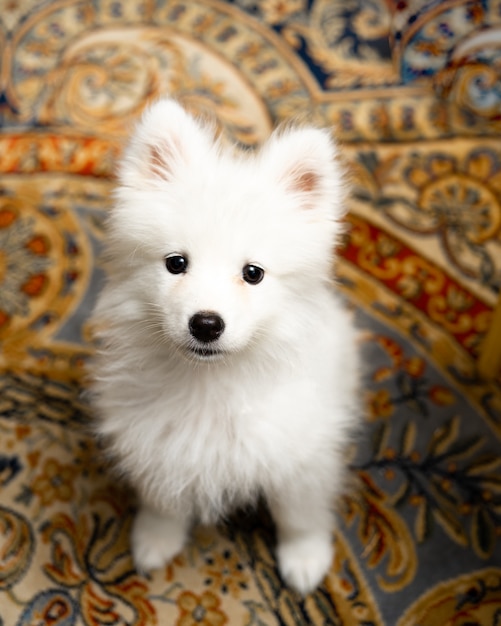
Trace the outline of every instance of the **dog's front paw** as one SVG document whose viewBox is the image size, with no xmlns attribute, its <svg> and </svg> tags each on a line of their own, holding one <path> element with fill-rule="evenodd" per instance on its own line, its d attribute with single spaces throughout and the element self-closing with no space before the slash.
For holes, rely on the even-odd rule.
<svg viewBox="0 0 501 626">
<path fill-rule="evenodd" d="M 322 581 L 328 571 L 333 559 L 333 548 L 330 536 L 323 534 L 303 534 L 288 539 L 279 543 L 277 553 L 280 571 L 285 582 L 304 595 L 315 589 Z"/>
<path fill-rule="evenodd" d="M 186 525 L 181 521 L 168 517 L 160 515 L 148 509 L 141 509 L 137 515 L 133 525 L 131 539 L 134 564 L 139 572 L 144 573 L 163 567 L 167 563 L 182 550 L 186 536 Z"/>
</svg>

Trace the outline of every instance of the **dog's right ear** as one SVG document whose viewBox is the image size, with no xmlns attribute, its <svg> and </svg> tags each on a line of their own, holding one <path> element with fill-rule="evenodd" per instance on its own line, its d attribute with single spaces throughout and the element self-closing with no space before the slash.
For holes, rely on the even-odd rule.
<svg viewBox="0 0 501 626">
<path fill-rule="evenodd" d="M 119 176 L 123 186 L 132 187 L 142 187 L 146 185 L 168 183 L 174 180 L 183 167 L 189 166 L 203 151 L 211 145 L 210 132 L 204 128 L 176 102 L 170 99 L 164 99 L 156 102 L 146 110 L 136 128 L 119 168 Z"/>
</svg>

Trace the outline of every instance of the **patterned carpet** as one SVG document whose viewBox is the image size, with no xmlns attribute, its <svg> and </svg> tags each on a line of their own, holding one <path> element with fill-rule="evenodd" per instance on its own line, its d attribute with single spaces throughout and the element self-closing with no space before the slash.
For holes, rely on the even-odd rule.
<svg viewBox="0 0 501 626">
<path fill-rule="evenodd" d="M 501 5 L 499 0 L 398 1 L 394 0 L 54 0 L 2 0 L 0 12 L 0 626 L 223 625 L 493 626 L 501 624 L 501 387 L 495 382 L 483 382 L 475 371 L 480 342 L 489 326 L 501 281 Z M 218 528 L 196 528 L 192 542 L 171 565 L 145 579 L 133 571 L 127 535 L 134 507 L 132 495 L 114 481 L 88 431 L 90 412 L 81 397 L 85 362 L 92 350 L 87 320 L 103 275 L 99 260 L 103 220 L 110 203 L 115 160 L 134 121 L 148 100 L 171 93 L 194 112 L 213 111 L 222 131 L 241 144 L 258 146 L 275 123 L 298 116 L 334 128 L 351 173 L 350 228 L 338 267 L 342 288 L 365 332 L 367 435 L 352 454 L 353 488 L 340 507 L 335 562 L 321 589 L 303 600 L 280 583 L 273 554 L 274 533 L 266 510 L 240 513 Z"/>
</svg>

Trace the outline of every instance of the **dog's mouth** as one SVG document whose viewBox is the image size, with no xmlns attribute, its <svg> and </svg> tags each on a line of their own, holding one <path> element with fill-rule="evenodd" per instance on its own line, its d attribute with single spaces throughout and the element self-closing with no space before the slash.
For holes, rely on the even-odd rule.
<svg viewBox="0 0 501 626">
<path fill-rule="evenodd" d="M 207 360 L 216 358 L 221 356 L 224 354 L 223 351 L 218 349 L 214 347 L 204 346 L 189 346 L 187 351 L 191 354 L 201 359 Z"/>
</svg>

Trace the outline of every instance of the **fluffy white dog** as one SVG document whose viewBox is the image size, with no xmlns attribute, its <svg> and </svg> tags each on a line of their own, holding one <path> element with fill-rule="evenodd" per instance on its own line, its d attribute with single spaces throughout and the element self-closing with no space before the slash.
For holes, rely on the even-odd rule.
<svg viewBox="0 0 501 626">
<path fill-rule="evenodd" d="M 355 331 L 350 318 L 334 294 L 331 282 L 333 249 L 344 210 L 344 183 L 329 132 L 310 128 L 289 129 L 274 133 L 258 154 L 229 149 L 214 139 L 212 129 L 190 117 L 175 101 L 161 100 L 145 113 L 122 160 L 115 205 L 110 214 L 107 247 L 109 276 L 94 313 L 101 344 L 92 369 L 94 399 L 98 415 L 97 431 L 108 440 L 119 467 L 137 489 L 141 503 L 132 531 L 132 554 L 139 571 L 160 568 L 182 549 L 193 520 L 211 524 L 235 507 L 265 496 L 277 526 L 279 567 L 284 580 L 304 594 L 319 585 L 332 561 L 333 506 L 345 483 L 347 445 L 360 423 L 358 381 L 359 361 Z"/>
</svg>

